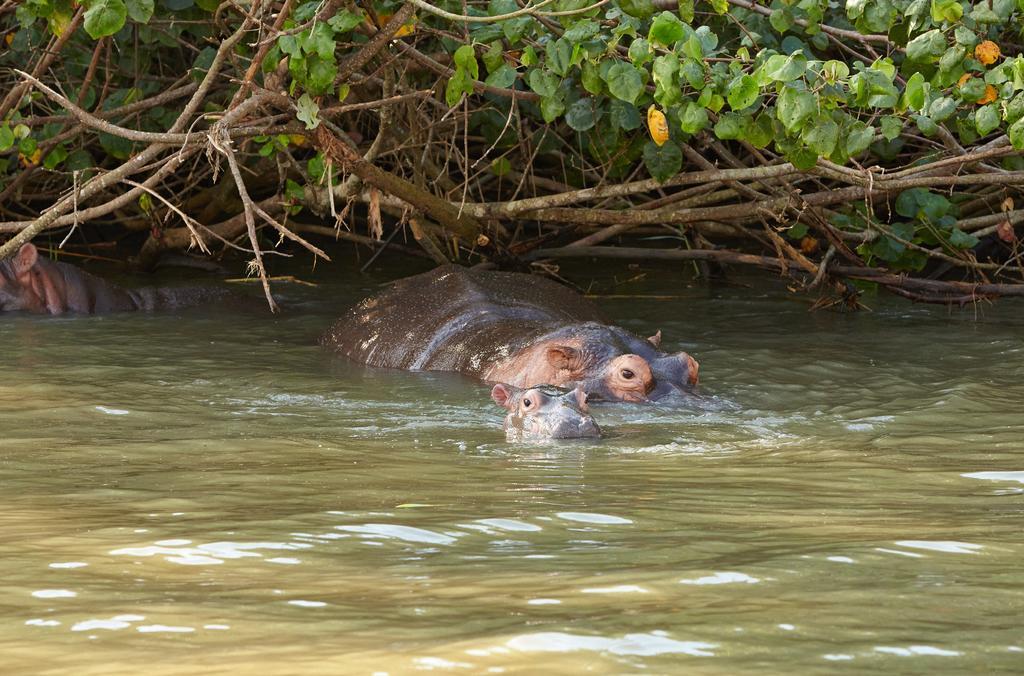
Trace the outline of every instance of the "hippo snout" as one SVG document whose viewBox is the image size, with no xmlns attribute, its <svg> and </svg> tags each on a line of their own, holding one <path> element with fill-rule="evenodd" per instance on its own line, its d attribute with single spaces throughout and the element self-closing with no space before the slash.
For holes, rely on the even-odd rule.
<svg viewBox="0 0 1024 676">
<path fill-rule="evenodd" d="M 554 439 L 591 438 L 598 438 L 602 435 L 596 423 L 589 415 L 580 419 L 565 419 L 558 421 L 551 431 L 549 436 Z"/>
</svg>

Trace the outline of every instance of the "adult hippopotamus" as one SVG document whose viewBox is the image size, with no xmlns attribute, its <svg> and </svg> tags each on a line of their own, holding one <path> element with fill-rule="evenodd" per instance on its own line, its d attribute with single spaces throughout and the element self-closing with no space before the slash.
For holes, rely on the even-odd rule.
<svg viewBox="0 0 1024 676">
<path fill-rule="evenodd" d="M 0 312 L 17 311 L 56 315 L 67 313 L 81 313 L 86 314 L 144 310 L 171 309 L 202 304 L 208 301 L 221 300 L 231 295 L 228 290 L 208 287 L 165 288 L 149 287 L 130 290 L 113 284 L 71 265 L 42 258 L 33 244 L 29 243 L 23 245 L 11 259 L 0 261 Z"/>
<path fill-rule="evenodd" d="M 578 387 L 568 393 L 549 387 L 522 389 L 499 383 L 493 387 L 491 394 L 493 400 L 508 411 L 504 423 L 507 441 L 538 441 L 552 439 L 599 438 L 601 434 L 599 427 L 589 413 L 587 405 L 587 395 Z"/>
<path fill-rule="evenodd" d="M 595 306 L 577 293 L 552 281 L 527 274 L 473 270 L 450 265 L 396 282 L 353 307 L 322 336 L 321 344 L 357 362 L 379 367 L 460 372 L 488 381 L 524 388 L 547 385 L 570 388 L 580 387 L 590 396 L 609 400 L 642 401 L 657 399 L 697 383 L 698 362 L 684 352 L 668 354 L 659 350 L 661 332 L 647 339 L 603 322 Z"/>
</svg>

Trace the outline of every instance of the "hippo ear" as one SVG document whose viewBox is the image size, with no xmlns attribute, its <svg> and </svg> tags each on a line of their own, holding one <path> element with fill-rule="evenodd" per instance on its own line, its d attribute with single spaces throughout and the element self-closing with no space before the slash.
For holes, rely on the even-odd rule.
<svg viewBox="0 0 1024 676">
<path fill-rule="evenodd" d="M 573 347 L 562 345 L 555 345 L 547 349 L 546 355 L 550 365 L 559 370 L 573 370 L 578 366 L 580 359 L 580 351 Z"/>
<path fill-rule="evenodd" d="M 662 334 L 660 329 L 653 335 L 648 337 L 647 340 L 655 349 L 660 348 L 661 343 L 662 339 Z"/>
<path fill-rule="evenodd" d="M 687 380 L 690 385 L 696 385 L 699 380 L 699 363 L 691 356 L 685 352 L 681 352 L 677 355 L 684 363 L 686 365 L 687 373 Z"/>
<path fill-rule="evenodd" d="M 504 384 L 499 383 L 493 386 L 491 393 L 492 399 L 500 406 L 511 409 L 511 403 L 514 393 L 512 388 Z"/>
<path fill-rule="evenodd" d="M 38 259 L 38 250 L 32 243 L 26 243 L 20 247 L 13 260 L 13 267 L 16 274 L 20 276 L 28 272 L 36 263 Z"/>
</svg>

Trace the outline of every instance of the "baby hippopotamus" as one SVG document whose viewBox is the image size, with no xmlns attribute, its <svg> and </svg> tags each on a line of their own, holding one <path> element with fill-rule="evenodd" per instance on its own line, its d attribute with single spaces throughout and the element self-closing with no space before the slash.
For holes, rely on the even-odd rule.
<svg viewBox="0 0 1024 676">
<path fill-rule="evenodd" d="M 593 304 L 575 292 L 555 282 L 527 274 L 473 270 L 447 265 L 426 273 L 398 281 L 352 308 L 323 335 L 321 344 L 357 362 L 377 367 L 461 372 L 484 380 L 525 388 L 542 385 L 581 389 L 589 396 L 608 400 L 641 402 L 655 400 L 697 384 L 698 363 L 685 352 L 670 354 L 660 351 L 661 332 L 645 340 L 621 328 L 605 324 Z"/>
<path fill-rule="evenodd" d="M 491 396 L 495 402 L 509 411 L 504 422 L 507 441 L 538 441 L 552 439 L 597 438 L 601 436 L 600 428 L 589 414 L 587 404 L 587 395 L 578 387 L 569 392 L 563 392 L 555 388 L 545 387 L 522 389 L 499 383 L 492 388 Z"/>
<path fill-rule="evenodd" d="M 232 298 L 229 290 L 210 287 L 157 288 L 124 289 L 71 265 L 42 258 L 33 244 L 23 244 L 11 259 L 0 261 L 0 312 L 15 311 L 55 315 L 69 313 L 92 314 L 127 311 L 172 309 Z"/>
</svg>

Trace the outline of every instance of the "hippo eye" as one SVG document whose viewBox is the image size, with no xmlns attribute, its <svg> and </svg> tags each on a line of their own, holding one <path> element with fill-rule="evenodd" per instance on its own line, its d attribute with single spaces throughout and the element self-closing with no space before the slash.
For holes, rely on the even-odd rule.
<svg viewBox="0 0 1024 676">
<path fill-rule="evenodd" d="M 628 369 L 624 369 L 621 371 L 621 375 L 624 379 L 629 380 L 634 379 L 635 375 L 634 371 Z"/>
</svg>

